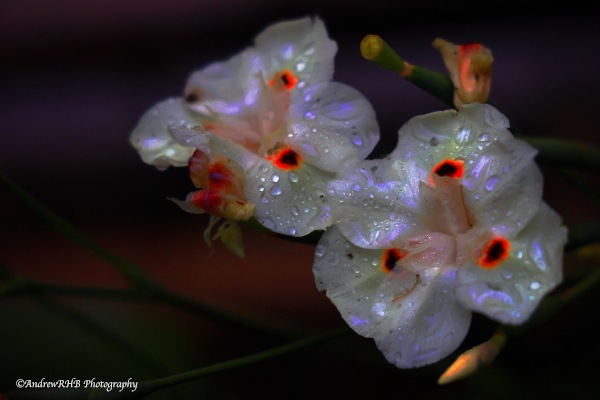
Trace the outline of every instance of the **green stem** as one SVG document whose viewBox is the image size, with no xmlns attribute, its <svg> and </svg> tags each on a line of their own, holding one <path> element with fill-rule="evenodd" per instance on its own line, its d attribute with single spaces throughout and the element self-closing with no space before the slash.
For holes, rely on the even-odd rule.
<svg viewBox="0 0 600 400">
<path fill-rule="evenodd" d="M 214 374 L 257 363 L 266 360 L 278 357 L 313 346 L 320 344 L 351 331 L 348 327 L 343 327 L 338 329 L 315 335 L 258 353 L 233 360 L 220 363 L 175 375 L 150 381 L 140 382 L 138 390 L 142 396 L 137 398 L 142 398 L 157 391 Z"/>
<path fill-rule="evenodd" d="M 525 137 L 518 137 L 539 150 L 537 159 L 542 162 L 548 162 L 555 166 L 565 166 L 581 168 L 585 170 L 589 170 L 596 171 L 600 166 L 600 147 L 581 143 L 556 139 Z"/>
<path fill-rule="evenodd" d="M 575 224 L 568 226 L 568 241 L 565 247 L 565 251 L 570 251 L 575 249 L 593 244 L 600 241 L 600 221 L 588 221 L 581 223 Z"/>
<path fill-rule="evenodd" d="M 600 206 L 600 190 L 597 189 L 595 184 L 586 179 L 584 179 L 577 175 L 572 171 L 568 169 L 564 168 L 559 168 L 558 171 L 563 178 L 586 197 L 586 199 L 598 206 Z"/>
<path fill-rule="evenodd" d="M 55 399 L 60 398 L 96 400 L 142 399 L 158 391 L 204 377 L 246 366 L 285 355 L 314 346 L 318 345 L 352 331 L 347 326 L 312 336 L 261 352 L 251 355 L 178 374 L 166 377 L 148 381 L 139 382 L 135 391 L 129 387 L 120 392 L 117 388 L 109 392 L 104 388 L 84 388 L 25 390 L 19 390 L 7 393 L 9 399 Z"/>
<path fill-rule="evenodd" d="M 107 327 L 95 321 L 87 314 L 71 308 L 59 302 L 44 298 L 37 302 L 37 305 L 46 309 L 47 313 L 54 314 L 57 318 L 61 317 L 75 325 L 78 332 L 82 332 L 99 343 L 103 343 L 108 349 L 130 361 L 138 368 L 140 373 L 164 373 L 168 370 L 167 366 L 158 360 L 154 359 L 151 355 L 138 346 L 134 338 L 123 337 L 118 333 L 112 331 L 110 327 Z"/>
<path fill-rule="evenodd" d="M 382 38 L 376 35 L 367 35 L 361 42 L 360 49 L 364 58 L 382 67 L 399 74 L 418 87 L 432 95 L 451 107 L 454 108 L 453 100 L 455 88 L 449 76 L 421 67 L 412 65 L 403 60 Z"/>
<path fill-rule="evenodd" d="M 200 314 L 218 323 L 222 323 L 237 329 L 250 329 L 257 332 L 280 336 L 289 336 L 291 329 L 272 322 L 260 321 L 241 317 L 198 301 L 190 299 L 169 291 L 146 275 L 140 267 L 112 253 L 81 233 L 67 222 L 61 218 L 0 171 L 0 184 L 4 185 L 15 197 L 33 210 L 52 227 L 74 242 L 90 250 L 99 257 L 103 259 L 126 277 L 137 291 L 147 300 L 164 302 L 188 311 Z M 27 282 L 21 282 L 17 280 L 12 283 L 17 286 L 10 290 L 34 290 L 36 286 L 27 286 Z M 68 289 L 74 292 L 78 289 L 72 288 Z"/>
<path fill-rule="evenodd" d="M 0 299 L 17 296 L 48 296 L 52 295 L 59 296 L 100 299 L 114 301 L 143 301 L 163 304 L 210 319 L 215 323 L 224 325 L 234 329 L 250 330 L 258 333 L 272 335 L 278 337 L 290 337 L 292 332 L 296 335 L 303 334 L 306 330 L 300 331 L 298 327 L 259 318 L 244 318 L 207 304 L 158 288 L 152 293 L 146 291 L 142 292 L 134 290 L 92 287 L 66 286 L 31 280 L 27 277 L 13 276 L 9 279 L 5 279 L 0 286 Z"/>
<path fill-rule="evenodd" d="M 157 284 L 144 274 L 142 269 L 130 262 L 112 253 L 81 233 L 66 221 L 54 213 L 47 207 L 0 171 L 0 183 L 6 187 L 15 197 L 34 211 L 51 226 L 58 231 L 77 244 L 90 250 L 96 255 L 107 262 L 125 276 L 133 286 L 141 290 L 145 290 L 152 292 L 156 290 Z"/>
<path fill-rule="evenodd" d="M 453 101 L 455 88 L 449 76 L 418 66 L 414 66 L 410 75 L 406 77 L 407 80 L 415 85 L 451 107 L 455 108 Z"/>
</svg>

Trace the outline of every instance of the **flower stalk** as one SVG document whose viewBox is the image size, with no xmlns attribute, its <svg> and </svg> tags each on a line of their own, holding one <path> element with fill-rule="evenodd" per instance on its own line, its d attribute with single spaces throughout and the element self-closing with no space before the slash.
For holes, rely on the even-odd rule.
<svg viewBox="0 0 600 400">
<path fill-rule="evenodd" d="M 367 60 L 398 74 L 421 89 L 432 95 L 453 108 L 454 87 L 450 78 L 446 75 L 418 66 L 410 64 L 404 60 L 378 35 L 367 35 L 361 42 L 360 48 L 362 56 Z"/>
</svg>

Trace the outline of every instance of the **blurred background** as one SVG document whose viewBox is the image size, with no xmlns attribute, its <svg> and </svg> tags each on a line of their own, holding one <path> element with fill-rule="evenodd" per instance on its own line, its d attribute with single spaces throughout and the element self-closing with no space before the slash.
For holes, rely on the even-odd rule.
<svg viewBox="0 0 600 400">
<path fill-rule="evenodd" d="M 208 219 L 185 213 L 165 198 L 183 197 L 193 189 L 184 168 L 161 172 L 142 163 L 127 138 L 145 110 L 164 98 L 180 95 L 189 73 L 213 61 L 224 60 L 251 44 L 254 36 L 274 21 L 320 15 L 338 46 L 335 79 L 358 89 L 372 102 L 381 125 L 381 152 L 394 146 L 397 129 L 411 117 L 448 107 L 395 75 L 361 59 L 358 45 L 366 34 L 379 34 L 409 62 L 443 72 L 442 59 L 430 43 L 438 36 L 456 43 L 481 42 L 493 51 L 495 62 L 490 102 L 509 118 L 514 133 L 537 137 L 561 138 L 599 145 L 598 110 L 600 95 L 600 19 L 597 13 L 572 1 L 555 8 L 512 0 L 494 3 L 401 0 L 392 2 L 301 1 L 86 0 L 22 1 L 0 2 L 0 169 L 93 240 L 142 266 L 149 275 L 173 291 L 248 317 L 270 318 L 317 333 L 344 324 L 332 304 L 315 288 L 311 270 L 314 247 L 248 231 L 245 236 L 246 258 L 238 259 L 218 245 L 212 255 L 201 238 Z M 331 343 L 278 359 L 194 381 L 153 395 L 152 399 L 193 398 L 225 399 L 282 398 L 373 398 L 391 395 L 405 399 L 470 398 L 502 399 L 595 398 L 600 394 L 597 377 L 600 348 L 593 326 L 599 323 L 600 297 L 597 288 L 564 309 L 560 315 L 532 332 L 511 341 L 494 364 L 470 379 L 442 388 L 434 382 L 455 357 L 423 369 L 402 371 L 388 364 L 371 341 L 350 333 Z M 27 295 L 0 298 L 0 393 L 14 390 L 15 379 L 148 380 L 239 357 L 285 342 L 281 339 L 215 324 L 200 316 L 165 305 L 80 297 Z M 126 288 L 128 283 L 106 263 L 57 233 L 0 187 L 0 267 L 13 273 L 56 284 Z M 541 165 L 546 176 L 545 199 L 570 224 L 599 218 L 598 208 L 570 185 L 552 166 Z M 488 338 L 496 325 L 476 316 L 470 335 L 456 355 Z M 579 175 L 597 183 L 597 170 Z"/>
</svg>

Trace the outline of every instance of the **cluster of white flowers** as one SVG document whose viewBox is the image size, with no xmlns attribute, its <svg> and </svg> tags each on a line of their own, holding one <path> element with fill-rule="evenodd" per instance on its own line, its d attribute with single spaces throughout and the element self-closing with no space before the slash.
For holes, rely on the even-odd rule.
<svg viewBox="0 0 600 400">
<path fill-rule="evenodd" d="M 190 76 L 182 97 L 169 99 L 148 110 L 130 137 L 145 162 L 159 167 L 188 166 L 196 191 L 176 202 L 187 211 L 212 215 L 205 237 L 211 241 L 211 229 L 221 219 L 225 220 L 216 234 L 238 254 L 243 254 L 236 221 L 255 219 L 273 232 L 300 237 L 319 229 L 325 231 L 316 249 L 313 270 L 318 288 L 325 291 L 348 324 L 359 334 L 373 338 L 387 359 L 402 369 L 434 363 L 458 348 L 467 333 L 473 310 L 503 323 L 518 324 L 527 320 L 543 296 L 562 280 L 562 251 L 567 235 L 558 215 L 542 201 L 542 175 L 534 162 L 535 150 L 509 133 L 507 119 L 491 106 L 474 102 L 460 105 L 460 110 L 443 111 L 413 118 L 400 129 L 397 148 L 385 158 L 366 160 L 380 137 L 373 107 L 359 92 L 341 83 L 331 82 L 337 45 L 329 39 L 322 20 L 306 18 L 273 25 L 256 37 L 254 45 L 225 62 L 214 63 Z"/>
</svg>

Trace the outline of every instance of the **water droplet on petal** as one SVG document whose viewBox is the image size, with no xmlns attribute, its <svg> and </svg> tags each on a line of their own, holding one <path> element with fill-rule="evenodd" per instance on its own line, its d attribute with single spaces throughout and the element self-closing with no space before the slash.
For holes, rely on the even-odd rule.
<svg viewBox="0 0 600 400">
<path fill-rule="evenodd" d="M 275 229 L 275 223 L 272 219 L 268 218 L 263 218 L 261 221 L 262 224 L 267 228 L 272 230 Z"/>
<path fill-rule="evenodd" d="M 495 175 L 488 178 L 485 183 L 485 188 L 487 191 L 491 191 L 495 188 L 498 183 L 500 179 L 496 176 Z"/>
<path fill-rule="evenodd" d="M 290 210 L 291 212 L 294 216 L 298 216 L 299 215 L 299 211 L 298 207 L 294 206 L 292 206 Z"/>
<path fill-rule="evenodd" d="M 326 253 L 327 249 L 327 247 L 326 246 L 322 244 L 318 244 L 315 249 L 315 257 L 320 258 Z"/>
<path fill-rule="evenodd" d="M 336 252 L 332 253 L 328 261 L 331 265 L 335 265 L 338 264 L 339 260 L 339 258 L 338 253 L 334 253 Z"/>
<path fill-rule="evenodd" d="M 279 181 L 279 176 L 276 174 L 274 174 L 273 176 L 272 174 L 271 181 L 275 183 Z"/>
<path fill-rule="evenodd" d="M 265 164 L 262 164 L 259 168 L 259 173 L 264 174 L 268 172 L 269 170 L 269 166 Z"/>
<path fill-rule="evenodd" d="M 289 231 L 290 235 L 294 235 L 296 234 L 296 230 L 294 228 L 290 228 L 290 229 Z"/>
<path fill-rule="evenodd" d="M 299 178 L 299 177 L 297 173 L 292 171 L 292 172 L 289 173 L 289 178 L 290 182 L 294 183 L 298 182 Z"/>
<path fill-rule="evenodd" d="M 313 111 L 309 111 L 305 113 L 304 118 L 307 120 L 314 120 L 315 118 L 315 113 Z"/>
<path fill-rule="evenodd" d="M 276 196 L 280 195 L 282 193 L 282 189 L 278 186 L 276 185 L 272 187 L 269 192 L 271 195 Z"/>
<path fill-rule="evenodd" d="M 469 129 L 461 128 L 457 133 L 456 138 L 457 142 L 461 144 L 465 143 L 466 142 L 470 139 L 471 130 Z"/>
<path fill-rule="evenodd" d="M 352 142 L 356 147 L 360 147 L 364 144 L 363 143 L 361 139 L 357 134 L 358 133 L 353 133 Z"/>
<path fill-rule="evenodd" d="M 267 196 L 263 195 L 260 200 L 261 200 L 261 203 L 265 204 L 269 203 L 270 199 Z"/>
</svg>

